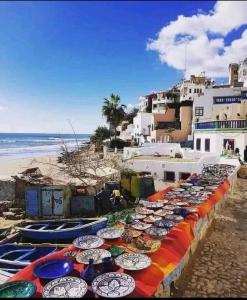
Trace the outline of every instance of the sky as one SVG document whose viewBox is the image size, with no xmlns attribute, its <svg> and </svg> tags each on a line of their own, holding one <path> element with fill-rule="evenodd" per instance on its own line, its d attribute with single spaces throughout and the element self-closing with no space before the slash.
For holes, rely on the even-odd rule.
<svg viewBox="0 0 247 300">
<path fill-rule="evenodd" d="M 9 2 L 1 1 L 0 7 L 0 132 L 27 132 L 72 133 L 70 121 L 77 133 L 93 133 L 97 126 L 106 124 L 101 112 L 103 99 L 112 93 L 120 95 L 122 103 L 128 105 L 129 109 L 137 104 L 139 96 L 171 87 L 183 78 L 185 65 L 185 47 L 187 51 L 187 60 L 186 75 L 199 74 L 204 70 L 208 76 L 219 81 L 227 81 L 227 69 L 229 63 L 244 59 L 247 54 L 247 2 L 209 1 L 107 1 L 60 1 L 33 1 Z"/>
</svg>

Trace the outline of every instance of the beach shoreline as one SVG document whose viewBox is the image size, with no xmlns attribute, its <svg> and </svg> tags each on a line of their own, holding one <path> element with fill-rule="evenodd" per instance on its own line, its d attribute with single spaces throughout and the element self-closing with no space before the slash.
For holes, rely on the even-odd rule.
<svg viewBox="0 0 247 300">
<path fill-rule="evenodd" d="M 47 155 L 43 156 L 28 157 L 20 158 L 14 158 L 4 157 L 0 159 L 0 179 L 2 180 L 7 179 L 11 179 L 11 176 L 15 176 L 19 173 L 24 171 L 29 168 L 31 168 L 38 167 L 44 175 L 48 175 L 50 174 L 51 164 L 56 164 L 57 166 L 57 160 L 58 156 L 56 155 Z"/>
</svg>

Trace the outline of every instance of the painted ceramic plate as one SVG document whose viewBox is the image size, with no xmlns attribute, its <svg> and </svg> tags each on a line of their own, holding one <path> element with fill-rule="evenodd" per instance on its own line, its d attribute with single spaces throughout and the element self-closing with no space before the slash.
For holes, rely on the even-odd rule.
<svg viewBox="0 0 247 300">
<path fill-rule="evenodd" d="M 147 217 L 142 221 L 149 223 L 154 223 L 154 222 L 162 219 L 162 217 L 160 216 L 156 216 L 158 215 L 154 216 L 152 215 Z"/>
<path fill-rule="evenodd" d="M 171 220 L 177 222 L 179 222 L 185 219 L 181 216 L 177 215 L 167 215 L 165 218 L 165 220 Z"/>
<path fill-rule="evenodd" d="M 169 211 L 164 209 L 161 209 L 157 210 L 155 213 L 154 211 L 154 215 L 162 217 L 164 217 L 169 214 Z M 170 213 L 173 214 L 173 212 Z"/>
<path fill-rule="evenodd" d="M 176 206 L 174 205 L 167 205 L 163 207 L 163 209 L 168 210 L 172 210 L 176 208 Z"/>
<path fill-rule="evenodd" d="M 46 279 L 54 279 L 68 275 L 73 269 L 73 263 L 68 259 L 49 259 L 40 263 L 34 268 L 33 273 L 33 274 L 39 278 Z"/>
<path fill-rule="evenodd" d="M 147 229 L 146 228 L 145 232 L 152 236 L 154 238 L 162 238 L 168 233 L 166 229 L 162 228 L 152 227 Z"/>
<path fill-rule="evenodd" d="M 111 247 L 107 249 L 111 254 L 112 257 L 116 257 L 120 255 L 125 252 L 125 248 L 124 250 L 123 248 L 113 245 Z"/>
<path fill-rule="evenodd" d="M 36 285 L 30 281 L 18 280 L 20 281 L 14 281 L 2 284 L 0 287 L 0 298 L 31 298 L 36 292 Z"/>
<path fill-rule="evenodd" d="M 111 257 L 111 253 L 109 251 L 102 249 L 88 249 L 77 254 L 76 259 L 78 263 L 87 264 L 89 264 L 89 259 L 93 259 L 94 260 L 93 264 L 98 264 L 102 263 L 103 258 L 107 257 Z"/>
<path fill-rule="evenodd" d="M 136 222 L 135 224 L 131 225 L 132 227 L 138 230 L 144 230 L 152 226 L 151 224 L 147 224 L 142 222 Z"/>
<path fill-rule="evenodd" d="M 188 204 L 188 202 L 175 202 L 174 204 L 177 206 L 187 206 Z"/>
<path fill-rule="evenodd" d="M 163 204 L 163 205 L 168 203 L 169 201 L 166 199 L 162 199 L 158 200 L 159 202 Z"/>
<path fill-rule="evenodd" d="M 126 296 L 130 294 L 134 291 L 135 287 L 135 281 L 130 275 L 123 273 L 113 272 L 109 272 L 111 273 L 106 273 L 95 278 L 92 283 L 92 288 L 94 292 L 98 295 L 102 297 L 111 298 L 118 298 Z"/>
<path fill-rule="evenodd" d="M 181 183 L 181 186 L 188 187 L 194 186 L 192 185 L 194 184 L 190 183 L 184 182 L 186 183 Z"/>
<path fill-rule="evenodd" d="M 127 229 L 127 231 L 128 231 L 132 234 L 133 238 L 135 238 L 141 235 L 142 234 L 140 230 L 131 229 Z"/>
<path fill-rule="evenodd" d="M 105 239 L 115 239 L 121 237 L 122 233 L 123 235 L 124 230 L 123 228 L 109 227 L 101 229 L 97 232 L 97 236 L 98 236 Z"/>
<path fill-rule="evenodd" d="M 166 220 L 163 220 L 155 222 L 155 224 L 157 227 L 169 229 L 172 228 L 175 224 L 175 222 L 174 221 Z"/>
<path fill-rule="evenodd" d="M 186 190 L 182 188 L 174 188 L 173 191 L 176 192 L 184 192 Z"/>
<path fill-rule="evenodd" d="M 151 265 L 151 259 L 146 255 L 138 253 L 126 253 L 119 256 L 115 259 L 115 263 L 122 268 L 126 270 L 131 270 L 133 271 L 145 269 Z"/>
<path fill-rule="evenodd" d="M 42 297 L 45 298 L 82 298 L 86 293 L 88 289 L 88 285 L 87 284 L 83 279 L 75 277 L 69 276 L 67 276 L 62 278 L 58 278 L 49 282 L 49 283 L 45 285 L 42 293 Z"/>
<path fill-rule="evenodd" d="M 136 213 L 137 214 L 133 214 L 132 217 L 132 218 L 137 220 L 142 219 L 144 219 L 146 216 L 144 214 L 140 214 Z"/>
<path fill-rule="evenodd" d="M 73 245 L 78 248 L 83 249 L 90 249 L 97 248 L 104 244 L 104 239 L 100 237 L 93 235 L 87 235 L 79 237 L 73 241 Z"/>
<path fill-rule="evenodd" d="M 163 207 L 163 203 L 161 202 L 155 201 L 157 202 L 149 202 L 145 204 L 144 203 L 145 207 L 150 208 L 158 208 Z"/>
<path fill-rule="evenodd" d="M 144 253 L 142 254 L 149 253 L 153 253 L 157 251 L 160 247 L 161 246 L 161 242 L 157 240 L 152 240 L 151 242 L 150 240 L 151 248 L 147 250 L 145 249 L 141 249 L 137 247 L 135 243 L 127 244 L 127 248 L 132 251 L 138 253 Z"/>
<path fill-rule="evenodd" d="M 137 208 L 136 211 L 138 214 L 142 214 L 146 215 L 154 213 L 152 212 L 154 211 L 143 207 L 139 207 L 141 208 Z"/>
</svg>

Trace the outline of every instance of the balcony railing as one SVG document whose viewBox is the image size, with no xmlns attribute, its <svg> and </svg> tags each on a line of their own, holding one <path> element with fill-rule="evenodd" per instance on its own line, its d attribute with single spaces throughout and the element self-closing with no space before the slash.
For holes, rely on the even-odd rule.
<svg viewBox="0 0 247 300">
<path fill-rule="evenodd" d="M 247 129 L 247 120 L 227 120 L 225 121 L 217 121 L 205 122 L 201 122 L 195 123 L 195 129 L 210 129 L 214 130 L 221 129 Z"/>
</svg>

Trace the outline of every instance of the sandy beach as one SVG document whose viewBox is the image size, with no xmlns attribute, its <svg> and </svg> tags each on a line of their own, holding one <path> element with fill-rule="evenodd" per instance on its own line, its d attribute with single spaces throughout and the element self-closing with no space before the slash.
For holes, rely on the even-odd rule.
<svg viewBox="0 0 247 300">
<path fill-rule="evenodd" d="M 10 178 L 12 176 L 16 175 L 20 172 L 24 171 L 28 168 L 37 167 L 39 167 L 42 173 L 42 174 L 51 176 L 51 171 L 55 169 L 48 164 L 56 164 L 57 158 L 58 157 L 54 155 L 52 156 L 47 156 L 28 158 L 22 158 L 14 159 L 4 158 L 0 159 L 0 179 Z"/>
</svg>

